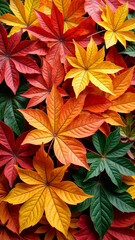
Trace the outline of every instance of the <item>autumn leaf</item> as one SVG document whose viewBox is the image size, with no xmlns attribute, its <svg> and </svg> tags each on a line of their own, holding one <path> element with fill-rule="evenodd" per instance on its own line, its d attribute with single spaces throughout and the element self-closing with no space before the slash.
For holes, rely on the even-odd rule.
<svg viewBox="0 0 135 240">
<path fill-rule="evenodd" d="M 0 175 L 0 221 L 4 226 L 6 223 L 6 227 L 12 231 L 13 232 L 18 234 L 19 232 L 19 219 L 18 221 L 19 216 L 19 212 L 20 206 L 13 206 L 8 203 L 3 201 L 6 196 L 7 196 L 9 192 L 9 188 L 8 183 L 3 173 L 3 171 Z"/>
<path fill-rule="evenodd" d="M 56 234 L 57 240 L 75 240 L 74 234 L 77 232 L 75 229 L 78 228 L 78 223 L 77 225 L 78 219 L 74 218 L 71 218 L 70 226 L 69 227 L 67 237 L 66 239 L 64 235 L 62 234 L 64 233 L 59 232 L 57 229 L 53 228 L 52 227 L 48 222 L 45 216 L 44 215 L 40 221 L 40 223 L 43 225 L 41 226 L 34 232 L 39 234 L 41 233 L 45 233 L 45 235 L 44 240 L 49 240 L 47 239 L 53 240 Z"/>
<path fill-rule="evenodd" d="M 61 60 L 64 64 L 65 60 L 65 54 L 70 56 L 74 55 L 74 48 L 73 39 L 77 40 L 76 41 L 86 47 L 89 40 L 88 36 L 91 34 L 96 33 L 97 33 L 94 37 L 95 41 L 99 44 L 103 42 L 102 36 L 101 38 L 98 34 L 98 33 L 95 29 L 95 23 L 93 23 L 91 18 L 90 17 L 85 20 L 78 25 L 77 27 L 70 29 L 64 33 L 64 19 L 62 14 L 55 5 L 56 4 L 53 4 L 51 10 L 51 18 L 50 18 L 45 14 L 38 11 L 37 10 L 35 11 L 37 15 L 39 23 L 41 27 L 33 26 L 27 28 L 28 32 L 42 41 L 46 43 L 47 42 L 50 48 L 47 54 L 46 59 L 50 64 L 53 64 L 53 62 L 57 55 L 61 55 Z"/>
<path fill-rule="evenodd" d="M 38 149 L 37 146 L 33 146 L 29 144 L 24 145 L 22 146 L 21 144 L 27 134 L 27 132 L 20 135 L 15 142 L 15 139 L 14 134 L 11 128 L 1 121 L 0 122 L 0 151 L 1 155 L 0 162 L 0 167 L 6 164 L 5 168 L 4 169 L 4 174 L 6 178 L 7 178 L 9 182 L 9 186 L 12 187 L 13 183 L 17 176 L 17 172 L 14 166 L 19 164 L 22 167 L 28 169 L 33 169 L 32 161 L 30 157 L 29 156 L 33 155 L 36 151 Z"/>
<path fill-rule="evenodd" d="M 109 93 L 113 94 L 113 87 L 111 78 L 106 74 L 108 73 L 112 74 L 117 72 L 122 69 L 122 68 L 110 62 L 104 61 L 105 54 L 104 47 L 98 51 L 97 45 L 96 44 L 92 38 L 91 38 L 86 51 L 80 45 L 75 42 L 73 43 L 75 44 L 76 58 L 74 57 L 66 57 L 69 62 L 74 68 L 69 71 L 65 77 L 65 80 L 69 78 L 73 78 L 72 85 L 74 89 L 77 98 L 78 97 L 79 93 L 83 91 L 89 83 L 90 82 L 91 82 L 96 86 L 102 90 Z"/>
<path fill-rule="evenodd" d="M 132 185 L 128 188 L 127 192 L 131 195 L 134 200 L 135 198 L 135 176 L 122 176 L 123 181 L 127 184 L 130 185 Z"/>
<path fill-rule="evenodd" d="M 0 21 L 8 25 L 13 26 L 13 27 L 10 32 L 9 35 L 10 36 L 16 32 L 20 31 L 21 29 L 26 27 L 28 26 L 32 26 L 37 24 L 38 22 L 37 16 L 36 15 L 34 9 L 40 10 L 41 11 L 45 9 L 43 8 L 39 8 L 40 4 L 40 0 L 25 0 L 24 6 L 22 2 L 23 1 L 17 0 L 10 0 L 10 8 L 14 14 L 14 15 L 7 13 L 9 14 L 5 14 L 1 16 L 0 17 Z M 26 31 L 25 29 L 24 31 Z"/>
<path fill-rule="evenodd" d="M 39 145 L 43 142 L 44 144 L 54 140 L 54 152 L 59 161 L 64 164 L 71 163 L 77 165 L 82 166 L 88 169 L 90 169 L 86 161 L 86 151 L 82 143 L 73 138 L 83 138 L 92 135 L 101 125 L 105 120 L 103 117 L 88 113 L 84 113 L 80 114 L 84 104 L 85 97 L 84 93 L 77 98 L 73 98 L 69 99 L 63 106 L 63 100 L 58 91 L 54 85 L 50 94 L 48 98 L 47 107 L 47 116 L 42 110 L 34 109 L 18 110 L 23 114 L 25 118 L 29 123 L 29 124 L 38 129 L 30 131 L 23 142 L 23 144 L 26 143 L 38 144 Z"/>
<path fill-rule="evenodd" d="M 123 213 L 117 210 L 115 210 L 114 213 L 114 219 L 111 225 L 111 226 L 105 235 L 104 234 L 103 240 L 121 240 L 125 239 L 134 240 L 135 232 L 135 230 L 132 229 L 128 227 L 134 223 L 135 213 Z M 97 233 L 94 228 L 93 224 L 89 216 L 85 215 L 82 215 L 79 220 L 78 224 L 81 229 L 76 233 L 74 235 L 76 239 L 77 240 L 83 240 L 81 239 L 88 240 L 100 240 L 100 239 Z"/>
<path fill-rule="evenodd" d="M 8 86 L 13 92 L 15 94 L 17 89 L 19 85 L 19 72 L 32 74 L 33 73 L 40 73 L 40 70 L 34 60 L 26 56 L 32 48 L 33 44 L 35 44 L 35 42 L 26 40 L 21 42 L 20 43 L 22 32 L 14 33 L 8 40 L 7 35 L 7 34 L 3 26 L 0 23 L 0 49 L 1 47 L 0 54 L 0 83 L 2 82 L 5 77 L 5 81 Z"/>
<path fill-rule="evenodd" d="M 135 41 L 135 36 L 133 32 L 129 30 L 131 30 L 135 28 L 135 19 L 129 19 L 125 21 L 126 18 L 128 14 L 128 2 L 126 2 L 126 3 L 118 7 L 115 13 L 112 10 L 107 3 L 105 8 L 102 7 L 101 9 L 103 12 L 101 16 L 104 21 L 100 22 L 98 22 L 99 25 L 103 27 L 107 30 L 104 36 L 106 47 L 107 48 L 108 48 L 116 44 L 118 40 L 120 41 L 122 45 L 126 48 L 126 40 L 129 41 Z"/>
<path fill-rule="evenodd" d="M 47 103 L 47 100 L 53 85 L 55 83 L 56 86 L 61 85 L 59 84 L 63 81 L 64 75 L 64 69 L 60 61 L 60 57 L 58 55 L 54 61 L 54 66 L 52 67 L 45 59 L 45 57 L 43 60 L 42 75 L 34 75 L 26 76 L 27 79 L 32 86 L 29 90 L 21 95 L 22 96 L 29 98 L 30 98 L 27 108 L 34 106 L 45 100 L 46 100 Z M 58 88 L 62 96 L 66 96 L 68 94 L 62 88 Z"/>
<path fill-rule="evenodd" d="M 36 171 L 28 170 L 24 170 L 20 168 L 16 167 L 18 172 L 19 176 L 24 183 L 20 183 L 16 184 L 15 188 L 11 190 L 7 197 L 3 200 L 16 205 L 24 203 L 21 207 L 19 214 L 20 232 L 24 229 L 34 225 L 39 222 L 43 214 L 44 210 L 46 215 L 47 221 L 54 227 L 61 232 L 67 237 L 68 229 L 70 224 L 70 220 L 71 214 L 69 209 L 66 203 L 71 204 L 75 204 L 79 203 L 92 196 L 86 194 L 72 182 L 66 181 L 61 182 L 65 172 L 69 165 L 64 166 L 60 167 L 54 169 L 54 165 L 52 160 L 44 150 L 43 143 L 41 147 L 37 153 L 33 160 L 33 164 Z"/>
<path fill-rule="evenodd" d="M 63 15 L 64 21 L 64 32 L 65 32 L 69 29 L 75 27 L 85 19 L 86 18 L 82 17 L 85 13 L 84 8 L 84 0 L 79 0 L 81 1 L 76 0 L 70 1 L 72 0 L 54 0 L 54 2 L 57 7 Z"/>
<path fill-rule="evenodd" d="M 44 6 L 44 11 L 46 15 L 51 15 L 52 1 L 53 0 L 40 0 L 40 6 Z"/>
</svg>

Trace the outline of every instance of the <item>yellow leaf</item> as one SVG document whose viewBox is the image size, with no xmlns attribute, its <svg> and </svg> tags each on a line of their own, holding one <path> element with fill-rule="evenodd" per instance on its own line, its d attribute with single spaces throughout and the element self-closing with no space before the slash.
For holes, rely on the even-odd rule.
<svg viewBox="0 0 135 240">
<path fill-rule="evenodd" d="M 59 182 L 62 180 L 63 176 L 69 165 L 57 168 L 54 169 L 53 162 L 51 158 L 45 153 L 43 143 L 33 160 L 33 164 L 36 171 L 28 170 L 24 170 L 17 167 L 17 169 L 19 176 L 25 183 L 18 183 L 9 193 L 3 200 L 13 204 L 20 204 L 25 203 L 21 206 L 19 214 L 20 232 L 29 227 L 33 226 L 39 222 L 45 210 L 45 213 L 47 220 L 51 225 L 53 227 L 60 231 L 66 236 L 67 236 L 70 223 L 71 213 L 68 206 L 65 202 L 72 204 L 80 203 L 86 199 L 93 196 L 86 194 L 73 183 L 71 182 Z M 58 189 L 60 185 L 60 190 Z"/>
<path fill-rule="evenodd" d="M 31 25 L 32 22 L 37 18 L 35 13 L 34 9 L 39 9 L 40 4 L 40 0 L 25 0 L 25 6 L 24 4 L 25 8 L 25 12 L 27 21 L 27 23 L 28 26 Z"/>
<path fill-rule="evenodd" d="M 26 23 L 26 18 L 25 11 L 23 3 L 19 0 L 20 1 L 16 0 L 10 0 L 10 7 L 12 11 L 17 18 L 24 23 Z"/>
<path fill-rule="evenodd" d="M 109 93 L 113 94 L 113 87 L 111 78 L 106 74 L 108 73 L 112 74 L 117 72 L 122 69 L 122 68 L 110 62 L 105 62 L 104 60 L 105 54 L 104 47 L 98 51 L 97 52 L 97 47 L 95 43 L 92 38 L 91 38 L 90 42 L 87 47 L 86 51 L 78 44 L 74 42 L 76 51 L 76 60 L 70 57 L 66 59 L 69 60 L 70 64 L 75 67 L 68 72 L 65 77 L 65 80 L 69 78 L 73 78 L 72 85 L 75 92 L 76 98 L 77 98 L 80 93 L 84 90 L 89 83 L 90 80 L 95 86 L 96 86 L 102 90 Z"/>
<path fill-rule="evenodd" d="M 53 137 L 52 133 L 48 133 L 47 131 L 36 130 L 32 130 L 32 131 L 28 133 L 26 137 L 22 143 L 22 145 L 28 143 L 34 144 L 37 145 L 41 145 L 43 143 L 45 144 L 49 142 L 53 139 Z"/>
<path fill-rule="evenodd" d="M 45 198 L 45 209 L 46 217 L 51 226 L 56 228 L 60 231 L 66 236 L 67 236 L 67 234 L 70 223 L 71 214 L 69 209 L 67 205 L 62 201 L 51 187 L 48 190 L 48 188 L 46 189 Z"/>
<path fill-rule="evenodd" d="M 122 179 L 125 183 L 129 185 L 134 185 L 130 187 L 129 187 L 127 191 L 132 197 L 134 200 L 135 198 L 135 176 L 124 176 L 123 174 Z"/>
<path fill-rule="evenodd" d="M 91 196 L 86 194 L 83 191 L 77 187 L 73 182 L 65 181 L 64 181 L 60 183 L 53 183 L 53 186 L 51 187 L 63 201 L 69 204 L 69 203 L 75 205 L 81 201 L 82 202 Z M 91 197 L 93 197 L 92 195 Z"/>
<path fill-rule="evenodd" d="M 54 0 L 55 5 L 57 6 L 60 11 L 61 13 L 62 11 L 63 17 L 65 19 L 67 15 L 68 9 L 71 3 L 71 0 Z"/>
<path fill-rule="evenodd" d="M 20 21 L 17 17 L 8 13 L 9 14 L 5 14 L 1 16 L 0 17 L 0 21 L 1 21 L 6 24 L 10 26 L 13 26 L 18 27 L 18 31 L 20 31 L 22 27 L 26 27 L 25 23 Z M 14 34 L 14 31 L 13 32 Z"/>
<path fill-rule="evenodd" d="M 106 122 L 112 125 L 117 126 L 126 126 L 123 122 L 120 115 L 116 112 L 111 110 L 108 110 L 104 112 L 103 115 L 104 117 L 108 117 L 106 120 Z"/>
<path fill-rule="evenodd" d="M 135 20 L 133 19 L 125 20 L 128 14 L 128 2 L 126 2 L 126 3 L 118 7 L 115 13 L 113 13 L 110 7 L 106 3 L 106 9 L 102 8 L 103 13 L 101 16 L 104 21 L 102 22 L 98 22 L 99 25 L 103 27 L 107 30 L 104 36 L 106 47 L 108 48 L 116 44 L 118 39 L 120 41 L 122 45 L 126 48 L 126 40 L 131 41 L 135 41 L 135 38 L 134 33 L 129 31 L 135 28 Z"/>
<path fill-rule="evenodd" d="M 19 215 L 19 221 L 20 227 L 19 231 L 20 233 L 25 229 L 31 226 L 33 226 L 38 222 L 39 222 L 42 216 L 43 216 L 44 208 L 44 203 L 46 192 L 45 187 L 41 188 L 40 188 L 35 195 L 32 196 L 28 201 L 24 203 L 20 210 Z"/>
</svg>

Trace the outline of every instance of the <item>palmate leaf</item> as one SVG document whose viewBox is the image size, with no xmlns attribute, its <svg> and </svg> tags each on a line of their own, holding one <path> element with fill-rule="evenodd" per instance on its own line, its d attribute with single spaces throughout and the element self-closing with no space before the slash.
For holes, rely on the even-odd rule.
<svg viewBox="0 0 135 240">
<path fill-rule="evenodd" d="M 59 161 L 65 164 L 71 162 L 74 164 L 82 166 L 88 169 L 90 169 L 86 161 L 86 151 L 82 143 L 73 138 L 81 138 L 92 135 L 101 125 L 105 120 L 103 117 L 93 114 L 85 113 L 81 113 L 84 103 L 85 97 L 84 93 L 77 98 L 73 98 L 69 99 L 64 105 L 63 100 L 59 93 L 54 84 L 48 99 L 47 106 L 47 116 L 42 110 L 34 109 L 18 110 L 23 114 L 26 119 L 32 126 L 36 128 L 36 130 L 32 130 L 26 137 L 23 143 L 32 143 L 39 146 L 42 142 L 45 143 L 50 142 L 52 139 L 54 142 L 54 152 Z"/>
<path fill-rule="evenodd" d="M 69 209 L 66 203 L 71 204 L 75 204 L 79 203 L 92 196 L 86 194 L 72 182 L 68 181 L 61 182 L 65 172 L 69 165 L 64 166 L 54 169 L 53 162 L 51 158 L 45 153 L 43 143 L 41 147 L 38 151 L 33 161 L 33 164 L 36 170 L 37 171 L 25 170 L 16 167 L 21 180 L 26 183 L 18 183 L 15 188 L 11 190 L 7 197 L 4 200 L 15 205 L 20 203 L 24 203 L 20 210 L 19 223 L 20 221 L 20 232 L 24 229 L 30 226 L 34 226 L 41 218 L 45 209 L 46 217 L 51 226 L 62 232 L 67 237 L 68 229 L 70 224 L 70 220 L 71 214 Z"/>
<path fill-rule="evenodd" d="M 26 77 L 29 82 L 33 87 L 31 87 L 28 91 L 21 95 L 27 98 L 30 98 L 27 108 L 35 106 L 44 100 L 48 101 L 47 100 L 53 85 L 55 82 L 56 88 L 61 83 L 64 77 L 64 69 L 60 61 L 60 56 L 57 56 L 55 60 L 54 61 L 54 65 L 52 68 L 51 66 L 45 59 L 45 58 L 43 59 L 42 76 L 40 75 L 35 74 L 33 75 L 26 75 Z M 63 88 L 58 87 L 59 91 L 63 96 L 67 95 Z"/>
<path fill-rule="evenodd" d="M 88 159 L 88 163 L 92 163 L 90 168 L 90 172 L 88 172 L 86 177 L 85 180 L 86 181 L 91 178 L 99 175 L 99 173 L 104 171 L 105 170 L 108 175 L 116 186 L 120 187 L 122 182 L 122 178 L 121 174 L 131 176 L 135 174 L 135 168 L 132 162 L 128 159 L 124 158 L 119 158 L 124 156 L 132 146 L 132 143 L 124 143 L 120 142 L 120 129 L 116 129 L 114 132 L 110 133 L 106 140 L 103 133 L 99 132 L 96 132 L 93 136 L 93 143 L 98 153 L 97 155 L 93 153 L 88 153 L 87 155 Z"/>
<path fill-rule="evenodd" d="M 110 5 L 106 4 L 106 8 L 102 8 L 102 10 L 103 12 L 101 16 L 104 21 L 100 22 L 98 22 L 99 25 L 103 27 L 107 30 L 104 36 L 106 47 L 107 48 L 108 48 L 116 44 L 118 40 L 120 41 L 122 45 L 126 48 L 126 40 L 129 41 L 135 41 L 135 36 L 133 32 L 129 30 L 131 30 L 135 28 L 135 19 L 129 19 L 125 21 L 126 18 L 128 14 L 128 2 L 126 2 L 126 3 L 118 7 L 115 13 L 113 11 L 109 6 Z"/>
<path fill-rule="evenodd" d="M 34 11 L 34 9 L 36 9 L 42 11 L 44 10 L 44 7 L 40 8 L 39 9 L 40 1 L 41 0 L 26 0 L 24 4 L 19 0 L 10 0 L 10 12 L 3 12 L 3 14 L 0 18 L 0 21 L 8 25 L 13 26 L 9 34 L 9 36 L 13 35 L 14 33 L 19 31 L 23 28 L 27 27 L 28 26 L 36 25 L 38 22 L 37 17 Z M 14 15 L 10 14 L 13 12 Z M 11 9 L 12 11 L 11 13 Z M 25 31 L 24 29 L 23 31 Z"/>
<path fill-rule="evenodd" d="M 2 25 L 0 23 L 0 49 L 1 47 L 0 56 L 0 83 L 2 82 L 5 77 L 5 81 L 8 86 L 13 92 L 15 95 L 19 84 L 19 75 L 18 71 L 22 73 L 30 73 L 28 74 L 36 73 L 36 74 L 40 73 L 40 70 L 34 60 L 29 57 L 25 56 L 32 50 L 32 46 L 36 43 L 33 41 L 28 41 L 26 40 L 21 42 L 20 43 L 21 39 L 22 32 L 14 33 L 8 40 L 6 31 Z"/>
<path fill-rule="evenodd" d="M 61 60 L 64 64 L 66 60 L 65 55 L 72 56 L 74 55 L 74 48 L 73 39 L 74 39 L 79 43 L 83 45 L 83 47 L 86 47 L 89 41 L 88 35 L 92 34 L 93 33 L 97 33 L 95 29 L 95 24 L 91 23 L 91 18 L 87 18 L 76 27 L 68 30 L 64 33 L 64 19 L 62 14 L 57 7 L 53 3 L 51 10 L 51 17 L 50 19 L 47 15 L 37 11 L 36 12 L 38 19 L 39 23 L 41 27 L 32 26 L 27 28 L 27 31 L 42 41 L 46 43 L 47 42 L 52 44 L 48 44 L 49 48 L 49 50 L 47 54 L 46 59 L 50 64 L 53 64 L 54 60 L 57 55 L 61 55 Z M 97 44 L 103 43 L 102 42 L 102 38 L 98 35 L 94 36 L 93 36 Z"/>
<path fill-rule="evenodd" d="M 11 128 L 1 121 L 0 122 L 0 151 L 1 155 L 0 162 L 0 166 L 6 165 L 4 169 L 4 174 L 8 180 L 9 182 L 9 186 L 12 187 L 13 183 L 17 176 L 17 172 L 14 166 L 19 164 L 22 167 L 26 169 L 33 169 L 32 161 L 33 160 L 29 157 L 34 154 L 37 148 L 36 146 L 29 145 L 29 144 L 22 146 L 21 145 L 22 142 L 27 134 L 27 132 L 20 135 L 15 142 L 15 140 L 13 132 Z"/>
<path fill-rule="evenodd" d="M 91 38 L 86 51 L 80 45 L 75 42 L 74 41 L 75 46 L 75 50 L 76 58 L 74 57 L 67 57 L 68 62 L 74 67 L 66 74 L 65 79 L 65 80 L 69 78 L 73 78 L 72 85 L 73 86 L 76 97 L 84 90 L 89 83 L 90 82 L 96 86 L 103 91 L 113 94 L 113 86 L 111 78 L 106 74 L 112 74 L 117 72 L 122 69 L 122 68 L 110 62 L 106 61 L 104 61 L 105 52 L 104 51 L 104 47 L 98 51 L 97 45 L 96 44 L 92 38 Z"/>
<path fill-rule="evenodd" d="M 27 90 L 27 84 L 23 82 L 23 83 L 21 82 L 19 87 L 16 93 L 16 95 L 14 95 L 8 87 L 3 83 L 1 84 L 0 91 L 0 120 L 4 120 L 5 123 L 9 126 L 10 126 L 13 131 L 18 135 L 20 135 L 24 130 L 25 121 L 23 117 L 17 110 L 19 108 L 26 108 L 28 101 L 25 97 L 19 96 Z"/>
</svg>

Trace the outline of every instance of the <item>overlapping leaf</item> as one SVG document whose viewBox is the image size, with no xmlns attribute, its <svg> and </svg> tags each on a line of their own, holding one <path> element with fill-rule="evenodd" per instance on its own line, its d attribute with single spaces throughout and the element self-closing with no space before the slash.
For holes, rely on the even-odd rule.
<svg viewBox="0 0 135 240">
<path fill-rule="evenodd" d="M 69 165 L 68 165 L 54 169 L 53 160 L 45 153 L 43 143 L 41 147 L 38 151 L 33 161 L 33 164 L 36 171 L 26 170 L 17 167 L 17 170 L 20 177 L 25 183 L 18 183 L 15 188 L 11 190 L 7 197 L 4 200 L 15 205 L 20 203 L 24 203 L 21 208 L 19 218 L 20 228 L 20 232 L 24 229 L 34 225 L 40 220 L 45 209 L 46 218 L 53 228 L 54 227 L 61 232 L 67 237 L 68 229 L 70 224 L 70 220 L 71 214 L 69 209 L 66 203 L 71 204 L 75 204 L 79 203 L 92 196 L 86 194 L 79 188 L 73 183 L 69 181 L 65 181 L 61 182 L 65 172 Z"/>
<path fill-rule="evenodd" d="M 17 89 L 19 85 L 19 75 L 18 71 L 26 74 L 27 73 L 31 74 L 34 73 L 40 73 L 40 71 L 35 61 L 30 58 L 26 56 L 32 48 L 34 42 L 25 40 L 25 41 L 20 42 L 22 32 L 14 33 L 8 40 L 6 31 L 2 25 L 0 24 L 0 74 L 0 83 L 2 82 L 5 77 L 5 81 L 8 86 L 13 92 L 15 94 Z"/>
<path fill-rule="evenodd" d="M 66 61 L 65 60 L 65 54 L 68 55 L 72 56 L 74 54 L 74 50 L 73 39 L 74 39 L 78 42 L 80 42 L 83 46 L 87 46 L 87 44 L 89 40 L 88 35 L 92 34 L 97 32 L 94 26 L 96 24 L 91 23 L 91 18 L 88 18 L 81 23 L 78 25 L 80 26 L 70 29 L 64 33 L 64 19 L 62 14 L 54 4 L 52 5 L 51 14 L 51 19 L 45 14 L 38 11 L 36 11 L 37 16 L 41 27 L 37 27 L 33 26 L 27 28 L 27 31 L 44 42 L 47 42 L 50 48 L 50 49 L 46 57 L 47 60 L 52 64 L 58 53 L 59 55 L 60 53 L 62 62 Z M 97 34 L 94 39 L 97 40 L 98 44 L 102 43 L 102 38 Z"/>
<path fill-rule="evenodd" d="M 84 93 L 77 98 L 73 98 L 69 99 L 63 106 L 63 100 L 58 91 L 54 85 L 48 99 L 47 106 L 47 116 L 44 112 L 37 109 L 33 109 L 19 110 L 24 116 L 27 121 L 33 126 L 38 129 L 30 131 L 23 142 L 24 143 L 29 143 L 36 144 L 47 143 L 53 140 L 54 142 L 54 150 L 55 154 L 59 161 L 64 164 L 71 163 L 90 169 L 86 161 L 86 151 L 82 143 L 73 138 L 81 138 L 92 135 L 101 125 L 105 120 L 103 117 L 88 113 L 84 113 L 80 114 L 83 107 L 85 97 Z"/>
<path fill-rule="evenodd" d="M 102 90 L 109 93 L 113 94 L 113 87 L 111 78 L 106 74 L 108 73 L 112 74 L 117 72 L 122 69 L 122 68 L 110 62 L 104 61 L 105 52 L 104 51 L 104 46 L 99 52 L 96 44 L 92 38 L 91 39 L 87 47 L 87 51 L 84 50 L 81 46 L 76 43 L 75 42 L 76 57 L 66 57 L 69 62 L 74 68 L 69 71 L 65 77 L 65 80 L 69 78 L 73 78 L 72 85 L 74 89 L 77 98 L 79 94 L 79 93 L 83 91 L 89 83 L 90 82 L 91 82 Z"/>
<path fill-rule="evenodd" d="M 0 85 L 0 120 L 4 120 L 5 123 L 12 128 L 13 131 L 18 135 L 20 135 L 24 130 L 25 121 L 23 116 L 17 111 L 18 107 L 24 109 L 22 108 L 26 108 L 28 101 L 25 97 L 19 96 L 27 90 L 27 86 L 25 81 L 23 80 L 20 84 L 18 89 L 16 93 L 16 95 L 14 95 L 10 89 L 6 86 L 4 82 Z"/>
<path fill-rule="evenodd" d="M 26 0 L 24 4 L 24 6 L 22 2 L 23 1 L 17 0 L 10 0 L 10 8 L 14 14 L 14 15 L 7 13 L 3 15 L 0 17 L 0 21 L 7 24 L 8 25 L 13 26 L 13 27 L 10 32 L 9 36 L 10 36 L 16 32 L 20 31 L 22 27 L 23 28 L 24 28 L 28 26 L 32 26 L 37 24 L 38 22 L 37 16 L 36 15 L 34 11 L 34 9 L 36 9 L 42 11 L 45 9 L 43 7 L 39 9 L 40 4 L 40 0 Z"/>
<path fill-rule="evenodd" d="M 38 228 L 35 233 L 45 233 L 45 235 L 44 240 L 49 240 L 47 239 L 53 240 L 56 234 L 57 240 L 75 240 L 74 234 L 78 231 L 74 230 L 78 227 L 77 221 L 78 223 L 78 219 L 72 218 L 70 224 L 68 231 L 67 238 L 65 238 L 65 236 L 60 232 L 56 229 L 51 227 L 51 226 L 46 219 L 47 218 L 43 216 L 43 217 L 40 221 L 41 224 L 44 224 Z"/>
<path fill-rule="evenodd" d="M 135 28 L 135 19 L 129 19 L 125 21 L 126 18 L 128 13 L 128 3 L 123 4 L 123 5 L 118 7 L 115 13 L 112 10 L 108 5 L 109 4 L 106 4 L 106 8 L 101 8 L 103 12 L 101 16 L 104 21 L 102 22 L 98 22 L 99 25 L 103 27 L 107 30 L 104 36 L 106 47 L 107 48 L 108 48 L 116 44 L 118 40 L 120 41 L 122 45 L 126 48 L 126 40 L 129 41 L 135 41 L 135 36 L 133 32 L 129 30 L 131 30 Z"/>
<path fill-rule="evenodd" d="M 87 173 L 86 180 L 99 175 L 99 174 L 105 170 L 108 175 L 111 179 L 113 183 L 120 187 L 122 182 L 122 178 L 120 173 L 124 174 L 125 175 L 132 176 L 135 172 L 135 168 L 132 162 L 126 158 L 122 158 L 128 151 L 132 145 L 132 143 L 120 143 L 120 129 L 117 129 L 117 130 L 110 134 L 106 139 L 102 133 L 98 132 L 93 135 L 93 143 L 95 147 L 98 152 L 98 154 L 90 153 L 88 155 L 88 163 L 90 159 L 91 164 L 91 171 Z"/>
<path fill-rule="evenodd" d="M 36 146 L 31 146 L 33 145 L 28 144 L 21 146 L 21 144 L 27 134 L 27 132 L 20 135 L 16 141 L 16 144 L 15 141 L 14 135 L 12 129 L 5 124 L 1 121 L 0 122 L 0 152 L 1 156 L 0 161 L 0 166 L 6 165 L 4 169 L 4 173 L 9 182 L 10 187 L 12 187 L 13 183 L 17 176 L 17 172 L 14 166 L 19 164 L 22 167 L 28 169 L 33 169 L 32 162 L 31 158 L 28 156 L 30 156 L 36 152 L 37 148 Z"/>
<path fill-rule="evenodd" d="M 26 77 L 30 84 L 33 85 L 28 91 L 21 95 L 22 96 L 29 98 L 30 98 L 30 100 L 27 107 L 29 107 L 28 108 L 36 105 L 40 103 L 44 100 L 46 100 L 46 103 L 51 90 L 54 83 L 55 83 L 56 86 L 61 85 L 59 84 L 63 81 L 64 75 L 64 70 L 62 65 L 60 61 L 60 57 L 58 55 L 54 61 L 54 65 L 52 68 L 50 65 L 45 59 L 45 58 L 43 59 L 42 76 L 40 75 L 34 75 Z M 67 95 L 63 88 L 58 88 L 61 95 Z"/>
</svg>

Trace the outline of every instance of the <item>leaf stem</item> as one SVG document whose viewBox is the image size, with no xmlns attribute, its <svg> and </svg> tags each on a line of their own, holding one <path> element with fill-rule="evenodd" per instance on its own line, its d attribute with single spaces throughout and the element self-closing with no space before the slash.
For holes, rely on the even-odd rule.
<svg viewBox="0 0 135 240">
<path fill-rule="evenodd" d="M 105 29 L 100 31 L 99 31 L 88 36 L 87 38 L 92 36 L 106 31 Z"/>
<path fill-rule="evenodd" d="M 47 156 L 48 158 L 50 150 L 52 145 L 54 141 L 54 138 L 53 138 L 48 149 Z"/>
<path fill-rule="evenodd" d="M 103 157 L 101 155 L 96 152 L 93 151 L 87 148 L 86 149 L 86 150 L 91 152 L 101 157 Z"/>
</svg>

